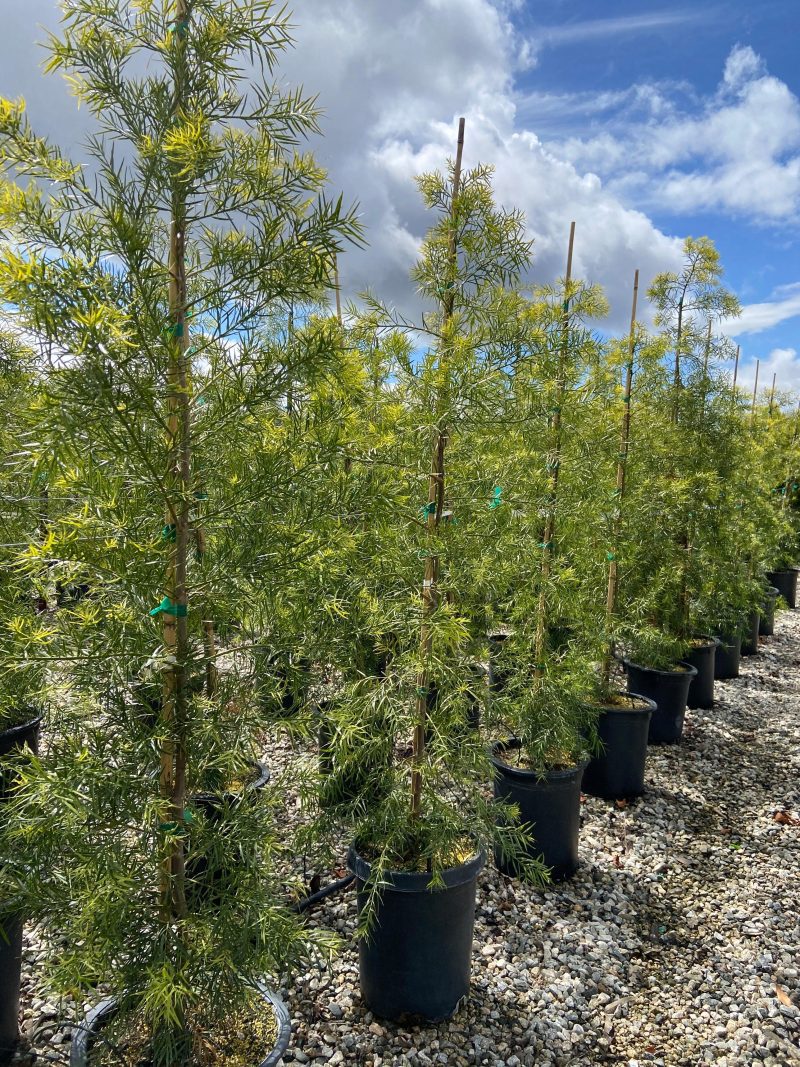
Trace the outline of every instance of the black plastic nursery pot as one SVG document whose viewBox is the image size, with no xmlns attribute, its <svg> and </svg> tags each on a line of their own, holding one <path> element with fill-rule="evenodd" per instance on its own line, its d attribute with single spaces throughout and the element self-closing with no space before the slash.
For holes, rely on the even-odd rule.
<svg viewBox="0 0 800 1067">
<path fill-rule="evenodd" d="M 18 914 L 0 916 L 0 1062 L 5 1062 L 11 1056 L 19 1038 L 18 1019 L 21 972 L 21 959 L 23 920 Z M 43 716 L 38 715 L 0 733 L 0 803 L 7 800 L 14 784 L 13 754 L 27 747 L 34 753 L 38 752 L 39 732 Z"/>
<path fill-rule="evenodd" d="M 798 568 L 794 567 L 788 569 L 770 572 L 767 573 L 767 579 L 771 586 L 775 587 L 791 609 L 796 609 L 797 603 Z"/>
<path fill-rule="evenodd" d="M 7 1063 L 12 1057 L 19 1038 L 18 1022 L 20 993 L 23 920 L 19 915 L 0 916 L 0 1063 Z"/>
<path fill-rule="evenodd" d="M 359 940 L 360 985 L 365 1006 L 376 1015 L 384 1019 L 419 1018 L 435 1022 L 451 1017 L 469 991 L 477 879 L 487 857 L 482 852 L 466 862 L 443 872 L 444 887 L 431 889 L 429 873 L 389 872 L 379 898 L 374 924 L 368 935 Z M 356 878 L 359 912 L 368 904 L 365 886 L 371 871 L 370 863 L 352 846 L 348 856 L 348 865 Z"/>
<path fill-rule="evenodd" d="M 657 706 L 651 717 L 648 738 L 649 743 L 677 743 L 681 740 L 686 710 L 689 687 L 697 672 L 696 668 L 687 663 L 680 663 L 670 670 L 659 670 L 623 660 L 623 666 L 627 673 L 628 691 L 651 699 Z"/>
<path fill-rule="evenodd" d="M 89 1067 L 93 1045 L 101 1035 L 103 1027 L 110 1022 L 117 1009 L 115 1000 L 109 999 L 102 1002 L 89 1012 L 82 1027 L 75 1030 L 70 1051 L 69 1067 Z M 264 1000 L 266 1010 L 273 1015 L 276 1026 L 276 1038 L 273 1046 L 264 1059 L 259 1061 L 253 1060 L 254 1067 L 278 1067 L 284 1054 L 288 1048 L 291 1036 L 291 1026 L 289 1012 L 283 1001 L 273 992 L 265 987 L 260 987 L 259 992 Z M 127 1067 L 136 1067 L 133 1063 Z"/>
<path fill-rule="evenodd" d="M 583 776 L 582 791 L 591 795 L 607 799 L 619 799 L 640 796 L 644 791 L 645 769 L 650 721 L 658 707 L 653 700 L 633 693 L 621 694 L 628 704 L 601 705 L 596 727 L 603 749 L 601 754 L 591 758 Z"/>
<path fill-rule="evenodd" d="M 760 613 L 759 609 L 754 609 L 747 618 L 744 629 L 741 642 L 741 656 L 745 657 L 758 654 L 759 648 L 759 635 Z"/>
<path fill-rule="evenodd" d="M 685 661 L 696 669 L 696 673 L 690 682 L 687 698 L 687 707 L 705 709 L 713 707 L 714 698 L 715 661 L 717 638 L 701 635 L 696 638 L 694 644 L 685 657 Z"/>
<path fill-rule="evenodd" d="M 718 638 L 719 642 L 716 650 L 714 668 L 714 674 L 715 680 L 727 680 L 737 678 L 739 674 L 740 661 L 742 645 L 742 637 L 740 633 L 734 636 L 722 636 Z"/>
<path fill-rule="evenodd" d="M 759 623 L 759 635 L 764 636 L 773 636 L 774 630 L 776 603 L 777 599 L 780 594 L 779 590 L 773 586 L 769 586 L 765 591 L 761 611 Z"/>
<path fill-rule="evenodd" d="M 535 771 L 511 765 L 503 758 L 504 754 L 519 750 L 521 746 L 517 738 L 493 744 L 492 761 L 495 770 L 494 785 L 494 797 L 516 805 L 520 813 L 520 823 L 532 827 L 532 841 L 527 851 L 531 859 L 539 858 L 550 870 L 552 881 L 562 881 L 572 876 L 579 864 L 580 797 L 582 780 L 588 759 L 565 769 L 550 769 L 542 779 Z M 495 851 L 495 864 L 504 875 L 517 876 L 519 872 L 513 859 L 502 854 L 499 849 Z"/>
</svg>

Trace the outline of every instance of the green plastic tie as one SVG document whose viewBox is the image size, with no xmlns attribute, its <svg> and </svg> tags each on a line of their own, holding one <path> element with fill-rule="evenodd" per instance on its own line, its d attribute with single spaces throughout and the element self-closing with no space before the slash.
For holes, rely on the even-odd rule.
<svg viewBox="0 0 800 1067">
<path fill-rule="evenodd" d="M 792 490 L 794 490 L 796 491 L 800 486 L 798 483 L 793 483 L 792 486 Z"/>
<path fill-rule="evenodd" d="M 535 671 L 546 671 L 546 663 L 533 663 L 533 667 Z"/>
<path fill-rule="evenodd" d="M 623 403 L 627 405 L 631 403 L 631 398 L 630 394 L 628 394 L 623 397 Z"/>
<path fill-rule="evenodd" d="M 188 31 L 190 23 L 188 19 L 175 19 L 169 26 L 170 32 L 178 34 L 180 36 L 184 36 Z"/>
<path fill-rule="evenodd" d="M 423 516 L 427 517 L 432 516 L 436 514 L 437 506 L 436 501 L 431 501 L 420 509 Z"/>
<path fill-rule="evenodd" d="M 560 414 L 562 409 L 561 410 L 561 406 L 554 406 L 549 409 L 550 414 Z"/>
<path fill-rule="evenodd" d="M 503 490 L 502 486 L 495 486 L 493 490 L 493 498 L 489 504 L 489 509 L 496 509 L 503 503 L 502 496 Z"/>
<path fill-rule="evenodd" d="M 197 500 L 204 500 L 208 499 L 208 493 L 201 491 L 196 491 L 194 494 L 194 498 Z"/>
<path fill-rule="evenodd" d="M 165 596 L 157 607 L 151 610 L 148 614 L 152 617 L 156 617 L 160 614 L 164 614 L 176 617 L 186 617 L 188 613 L 187 605 L 175 605 L 168 596 Z"/>
<path fill-rule="evenodd" d="M 429 693 L 429 689 L 426 687 L 421 687 L 417 686 L 415 690 L 417 696 L 427 697 Z"/>
<path fill-rule="evenodd" d="M 177 531 L 176 524 L 165 524 L 162 529 L 162 540 L 175 543 L 177 539 Z"/>
<path fill-rule="evenodd" d="M 546 542 L 538 542 L 537 547 L 543 550 L 552 550 L 553 546 L 553 541 L 548 541 Z"/>
<path fill-rule="evenodd" d="M 165 331 L 167 335 L 177 339 L 183 337 L 184 331 L 184 323 L 176 323 L 167 327 Z"/>
<path fill-rule="evenodd" d="M 616 560 L 616 553 L 609 550 L 606 554 L 606 559 L 610 562 Z"/>
</svg>

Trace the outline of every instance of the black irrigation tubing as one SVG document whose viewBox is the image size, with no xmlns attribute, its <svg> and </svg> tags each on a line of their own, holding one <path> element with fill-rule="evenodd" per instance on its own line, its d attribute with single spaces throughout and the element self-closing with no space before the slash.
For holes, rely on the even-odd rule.
<svg viewBox="0 0 800 1067">
<path fill-rule="evenodd" d="M 355 878 L 355 874 L 350 874 L 345 877 L 333 882 L 307 897 L 300 900 L 292 906 L 292 911 L 302 914 L 316 904 L 339 892 L 342 892 L 348 888 Z"/>
</svg>

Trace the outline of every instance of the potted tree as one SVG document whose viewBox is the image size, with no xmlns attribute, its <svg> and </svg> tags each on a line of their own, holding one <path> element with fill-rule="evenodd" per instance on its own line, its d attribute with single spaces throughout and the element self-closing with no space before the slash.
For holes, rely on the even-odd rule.
<svg viewBox="0 0 800 1067">
<path fill-rule="evenodd" d="M 20 104 L 1 102 L 0 141 L 5 171 L 42 180 L 24 189 L 6 179 L 0 276 L 3 302 L 20 326 L 42 342 L 44 405 L 29 452 L 37 469 L 49 466 L 52 486 L 76 502 L 52 522 L 47 541 L 16 560 L 33 574 L 46 554 L 69 579 L 88 577 L 94 595 L 69 606 L 37 644 L 38 658 L 62 674 L 48 767 L 32 756 L 22 768 L 4 830 L 3 869 L 16 906 L 45 916 L 64 941 L 51 947 L 47 966 L 53 984 L 91 997 L 100 983 L 115 1002 L 90 1016 L 88 1042 L 76 1042 L 74 1063 L 94 1062 L 111 1040 L 121 1061 L 168 1067 L 205 1061 L 203 1048 L 217 1047 L 217 1063 L 238 1055 L 274 1063 L 286 1043 L 286 1028 L 262 982 L 328 942 L 298 927 L 277 896 L 273 862 L 281 849 L 268 804 L 246 802 L 260 710 L 242 683 L 247 671 L 233 650 L 219 650 L 212 619 L 236 617 L 242 586 L 230 537 L 247 528 L 258 475 L 239 468 L 216 479 L 216 461 L 226 447 L 232 452 L 285 391 L 285 361 L 270 339 L 269 320 L 276 305 L 308 300 L 330 280 L 336 251 L 359 231 L 352 214 L 323 195 L 324 172 L 296 147 L 317 126 L 315 106 L 299 92 L 244 77 L 250 63 L 267 77 L 290 40 L 287 15 L 263 5 L 182 0 L 139 3 L 82 1 L 65 5 L 62 35 L 51 40 L 51 69 L 63 68 L 99 126 L 87 148 L 94 175 L 33 133 Z M 161 680 L 161 698 L 148 716 L 124 690 L 147 660 Z M 223 818 L 210 817 L 199 798 L 210 782 Z M 198 672 L 206 680 L 201 694 L 190 683 Z M 214 891 L 197 871 L 214 870 Z"/>
<path fill-rule="evenodd" d="M 381 1017 L 419 1016 L 436 1020 L 452 1014 L 468 991 L 477 877 L 485 861 L 485 848 L 501 837 L 510 851 L 526 837 L 511 817 L 496 825 L 497 806 L 483 795 L 490 768 L 481 739 L 468 726 L 468 677 L 476 646 L 471 587 L 480 570 L 470 566 L 485 530 L 486 502 L 476 506 L 461 466 L 469 463 L 467 430 L 486 418 L 482 399 L 497 388 L 503 338 L 517 329 L 503 285 L 514 281 L 530 255 L 520 215 L 494 206 L 490 167 L 463 168 L 464 124 L 461 120 L 457 155 L 447 174 L 425 174 L 418 181 L 426 206 L 438 213 L 413 275 L 424 298 L 436 306 L 420 323 L 408 322 L 370 296 L 360 314 L 355 333 L 394 367 L 392 376 L 369 415 L 375 434 L 353 458 L 353 470 L 366 469 L 379 506 L 371 508 L 372 522 L 354 535 L 375 550 L 353 568 L 346 603 L 369 602 L 373 632 L 393 635 L 391 666 L 381 675 L 343 678 L 326 756 L 346 761 L 363 722 L 370 721 L 391 740 L 391 761 L 365 767 L 359 789 L 345 792 L 338 804 L 319 813 L 319 832 L 348 827 L 354 841 L 348 861 L 357 881 L 360 915 L 359 958 L 362 995 L 368 1008 Z M 430 347 L 415 351 L 411 339 L 422 335 Z M 542 872 L 531 862 L 524 866 L 530 877 Z"/>
</svg>

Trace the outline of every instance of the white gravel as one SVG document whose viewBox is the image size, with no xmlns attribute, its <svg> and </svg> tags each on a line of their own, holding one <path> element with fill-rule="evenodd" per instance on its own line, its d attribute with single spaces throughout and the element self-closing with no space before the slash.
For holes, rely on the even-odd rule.
<svg viewBox="0 0 800 1067">
<path fill-rule="evenodd" d="M 774 637 L 762 639 L 760 656 L 743 659 L 741 678 L 717 685 L 717 703 L 711 711 L 689 711 L 683 744 L 649 749 L 646 796 L 623 807 L 591 797 L 584 799 L 580 870 L 570 882 L 540 891 L 509 880 L 488 867 L 480 879 L 471 996 L 456 1018 L 431 1028 L 399 1027 L 373 1019 L 361 1005 L 354 943 L 355 904 L 352 890 L 318 908 L 308 920 L 338 929 L 346 946 L 333 964 L 300 977 L 287 992 L 295 1035 L 285 1062 L 378 1065 L 566 1065 L 586 1067 L 597 1064 L 740 1067 L 800 1065 L 800 611 L 779 613 Z M 56 1005 L 36 996 L 36 936 L 27 934 L 23 1024 L 36 1052 L 65 1064 L 69 1040 Z"/>
</svg>

